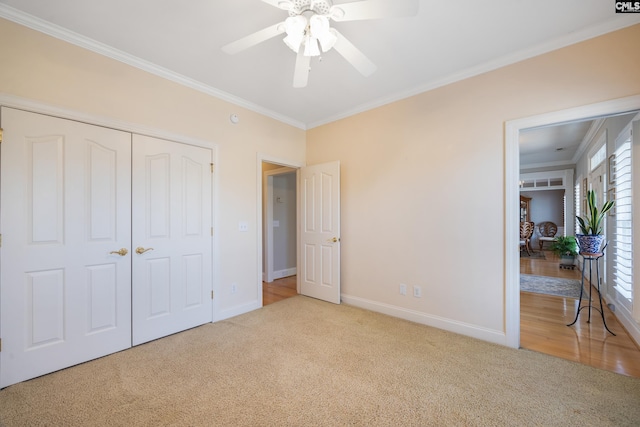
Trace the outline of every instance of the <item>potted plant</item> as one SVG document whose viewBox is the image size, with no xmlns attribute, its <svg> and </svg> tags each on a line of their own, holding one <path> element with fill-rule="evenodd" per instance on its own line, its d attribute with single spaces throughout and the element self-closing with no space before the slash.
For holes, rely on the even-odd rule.
<svg viewBox="0 0 640 427">
<path fill-rule="evenodd" d="M 614 205 L 614 200 L 606 201 L 601 207 L 598 208 L 596 192 L 590 189 L 587 193 L 587 211 L 583 217 L 576 216 L 581 233 L 577 235 L 577 239 L 580 253 L 589 254 L 597 254 L 601 253 L 604 241 L 603 230 L 603 220 L 606 214 Z"/>
<path fill-rule="evenodd" d="M 550 249 L 551 251 L 560 257 L 560 265 L 563 266 L 574 266 L 575 257 L 578 253 L 578 247 L 577 242 L 575 237 L 571 236 L 557 236 L 551 244 Z"/>
</svg>

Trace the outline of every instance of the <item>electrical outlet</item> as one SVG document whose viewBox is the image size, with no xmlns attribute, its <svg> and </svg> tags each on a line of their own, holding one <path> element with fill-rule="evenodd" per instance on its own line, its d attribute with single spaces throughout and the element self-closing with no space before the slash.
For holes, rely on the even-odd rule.
<svg viewBox="0 0 640 427">
<path fill-rule="evenodd" d="M 421 296 L 421 287 L 419 286 L 413 286 L 413 296 L 417 298 L 420 298 Z"/>
<path fill-rule="evenodd" d="M 231 285 L 231 293 L 234 294 L 237 292 L 237 285 L 238 284 L 234 283 L 232 284 Z"/>
<path fill-rule="evenodd" d="M 239 223 L 238 228 L 240 232 L 246 232 L 249 230 L 249 226 L 247 222 L 242 221 L 240 222 Z"/>
<path fill-rule="evenodd" d="M 399 289 L 400 294 L 402 295 L 406 295 L 407 291 L 407 287 L 406 284 L 400 284 Z"/>
</svg>

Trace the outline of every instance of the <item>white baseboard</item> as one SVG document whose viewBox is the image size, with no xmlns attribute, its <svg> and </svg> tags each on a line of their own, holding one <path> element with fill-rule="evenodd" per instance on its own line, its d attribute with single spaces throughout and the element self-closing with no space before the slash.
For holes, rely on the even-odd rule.
<svg viewBox="0 0 640 427">
<path fill-rule="evenodd" d="M 612 302 L 615 306 L 615 311 L 613 311 L 613 314 L 626 330 L 630 337 L 635 341 L 636 345 L 640 345 L 640 326 L 633 318 L 631 314 L 626 308 L 616 302 L 615 298 L 608 294 L 607 294 L 604 299 L 606 303 Z M 618 331 L 613 330 L 614 334 Z"/>
<path fill-rule="evenodd" d="M 274 271 L 274 280 L 280 278 L 292 276 L 297 274 L 297 269 L 298 268 L 294 267 L 292 268 L 284 269 L 282 270 Z"/>
<path fill-rule="evenodd" d="M 458 321 L 403 308 L 375 301 L 368 300 L 357 297 L 341 294 L 341 300 L 347 304 L 396 317 L 406 320 L 441 329 L 493 343 L 507 346 L 507 338 L 505 332 L 484 328 Z"/>
<path fill-rule="evenodd" d="M 260 301 L 255 300 L 248 303 L 223 310 L 218 313 L 214 313 L 214 322 L 223 320 L 247 313 L 257 309 L 261 308 Z"/>
<path fill-rule="evenodd" d="M 295 275 L 297 274 L 297 267 L 292 267 L 294 268 L 290 268 L 276 271 L 273 272 L 273 280 L 271 281 L 278 279 Z M 270 283 L 267 279 L 267 273 L 263 271 L 262 276 L 262 281 L 265 282 Z"/>
<path fill-rule="evenodd" d="M 618 320 L 624 327 L 633 340 L 635 341 L 636 345 L 640 345 L 640 327 L 632 318 L 627 316 L 624 312 L 620 313 L 616 312 L 615 314 Z"/>
</svg>

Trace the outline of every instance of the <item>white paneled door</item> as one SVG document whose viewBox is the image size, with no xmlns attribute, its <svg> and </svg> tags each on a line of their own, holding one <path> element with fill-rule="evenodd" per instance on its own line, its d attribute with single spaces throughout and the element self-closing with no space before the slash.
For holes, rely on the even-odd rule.
<svg viewBox="0 0 640 427">
<path fill-rule="evenodd" d="M 133 254 L 133 345 L 139 344 L 212 321 L 212 174 L 211 170 L 212 150 L 138 135 L 133 136 Z"/>
<path fill-rule="evenodd" d="M 0 356 L 0 383 L 2 387 L 130 347 L 131 343 L 131 255 L 128 251 L 131 240 L 130 192 L 131 134 L 2 107 L 0 115 L 4 129 L 1 162 L 1 195 L 0 199 L 2 240 L 0 260 L 0 335 L 3 341 Z"/>
<path fill-rule="evenodd" d="M 340 162 L 330 162 L 301 168 L 300 203 L 301 238 L 300 247 L 299 275 L 301 294 L 338 304 L 340 304 Z"/>
</svg>

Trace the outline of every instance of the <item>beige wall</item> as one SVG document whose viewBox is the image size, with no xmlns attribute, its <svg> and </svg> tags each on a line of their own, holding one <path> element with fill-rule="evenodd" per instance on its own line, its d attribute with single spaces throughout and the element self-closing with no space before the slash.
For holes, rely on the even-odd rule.
<svg viewBox="0 0 640 427">
<path fill-rule="evenodd" d="M 629 48 L 631 40 L 640 40 L 640 24 L 632 27 L 421 94 L 408 99 L 310 130 L 307 134 L 307 164 L 313 164 L 340 159 L 342 168 L 342 293 L 346 301 L 480 337 L 505 333 L 505 181 L 505 121 L 640 94 L 640 50 Z M 422 286 L 422 297 L 400 296 L 399 283 Z"/>
<path fill-rule="evenodd" d="M 259 153 L 296 164 L 305 163 L 305 131 L 295 128 L 153 75 L 122 63 L 88 51 L 0 18 L 0 51 L 3 59 L 0 68 L 0 94 L 23 97 L 53 106 L 160 130 L 191 138 L 210 142 L 217 147 L 217 262 L 215 274 L 216 288 L 216 317 L 231 315 L 257 306 L 260 286 L 258 267 L 257 231 L 258 227 L 257 157 Z M 238 221 L 248 221 L 250 228 L 248 233 L 238 233 Z M 241 122 L 233 126 L 228 119 L 231 113 L 239 114 Z M 232 295 L 230 291 L 231 283 L 237 283 L 238 292 Z"/>
</svg>

